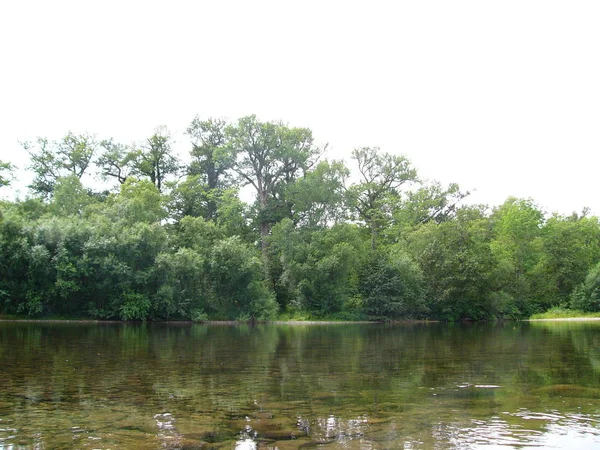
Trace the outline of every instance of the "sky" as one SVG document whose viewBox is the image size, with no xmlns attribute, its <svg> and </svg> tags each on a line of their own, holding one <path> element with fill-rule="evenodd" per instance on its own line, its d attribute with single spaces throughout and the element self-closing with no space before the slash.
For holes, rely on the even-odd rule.
<svg viewBox="0 0 600 450">
<path fill-rule="evenodd" d="M 69 132 L 86 132 L 125 143 L 145 139 L 160 125 L 166 125 L 174 134 L 178 151 L 186 153 L 190 146 L 183 132 L 194 116 L 236 119 L 248 114 L 311 129 L 318 144 L 328 144 L 327 159 L 348 159 L 353 147 L 378 146 L 385 152 L 406 155 L 418 169 L 421 177 L 446 183 L 455 182 L 472 193 L 469 202 L 499 205 L 510 196 L 531 198 L 548 213 L 569 214 L 587 207 L 600 216 L 598 180 L 600 153 L 600 1 L 509 0 L 441 1 L 265 1 L 261 0 L 169 1 L 102 0 L 0 2 L 0 160 L 11 161 L 19 167 L 14 187 L 25 194 L 27 154 L 18 143 L 42 136 L 57 140 Z"/>
</svg>

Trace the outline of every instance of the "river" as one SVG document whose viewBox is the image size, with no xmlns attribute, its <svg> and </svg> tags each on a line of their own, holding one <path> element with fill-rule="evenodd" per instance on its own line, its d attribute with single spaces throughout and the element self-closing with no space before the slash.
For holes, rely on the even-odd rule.
<svg viewBox="0 0 600 450">
<path fill-rule="evenodd" d="M 242 449 L 421 449 L 600 448 L 600 323 L 550 322 L 487 324 L 362 324 L 225 326 L 219 325 L 160 324 L 0 323 L 0 450 L 75 448 L 104 449 L 184 449 L 203 448 Z"/>
</svg>

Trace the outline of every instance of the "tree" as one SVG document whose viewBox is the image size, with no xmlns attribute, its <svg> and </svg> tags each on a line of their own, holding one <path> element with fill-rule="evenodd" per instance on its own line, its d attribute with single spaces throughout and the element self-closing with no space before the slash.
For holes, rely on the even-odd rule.
<svg viewBox="0 0 600 450">
<path fill-rule="evenodd" d="M 543 309 L 543 305 L 536 305 L 533 300 L 537 297 L 536 292 L 536 284 L 541 281 L 537 275 L 535 269 L 540 260 L 542 245 L 542 229 L 544 222 L 544 213 L 529 199 L 519 199 L 511 197 L 502 205 L 495 209 L 491 217 L 494 237 L 489 245 L 497 262 L 493 277 L 498 291 L 510 297 L 521 314 L 528 315 Z"/>
<path fill-rule="evenodd" d="M 69 176 L 74 176 L 80 180 L 91 163 L 97 147 L 97 143 L 94 137 L 87 134 L 76 135 L 70 132 L 59 141 L 50 142 L 47 138 L 37 138 L 37 147 L 27 142 L 22 145 L 30 153 L 31 163 L 29 167 L 34 171 L 35 176 L 30 188 L 35 193 L 47 198 L 52 196 L 58 179 Z"/>
<path fill-rule="evenodd" d="M 270 258 L 273 266 L 279 262 L 280 266 L 270 271 L 278 276 L 274 287 L 281 306 L 324 316 L 340 312 L 356 292 L 356 271 L 365 250 L 356 225 L 346 224 L 335 225 L 330 228 L 313 229 L 303 228 L 295 228 L 291 219 L 285 219 L 273 227 L 270 249 L 277 258 Z"/>
<path fill-rule="evenodd" d="M 576 288 L 571 297 L 571 307 L 578 310 L 589 312 L 596 312 L 600 311 L 600 262 L 590 269 L 584 281 Z"/>
<path fill-rule="evenodd" d="M 55 184 L 54 193 L 50 207 L 53 212 L 58 216 L 81 215 L 88 206 L 95 202 L 95 198 L 82 186 L 80 179 L 73 175 L 72 176 L 59 178 Z"/>
<path fill-rule="evenodd" d="M 216 215 L 217 203 L 216 199 L 219 192 L 229 186 L 226 176 L 233 164 L 233 157 L 228 147 L 228 138 L 226 132 L 227 123 L 222 119 L 211 118 L 205 121 L 200 120 L 196 115 L 186 132 L 192 139 L 192 149 L 190 153 L 192 160 L 188 168 L 188 175 L 193 176 L 196 183 L 202 183 L 207 194 L 207 205 L 205 215 L 205 219 L 215 219 Z"/>
<path fill-rule="evenodd" d="M 450 321 L 464 319 L 478 320 L 490 318 L 495 314 L 504 316 L 506 309 L 503 305 L 493 306 L 490 297 L 494 287 L 492 273 L 495 263 L 490 247 L 491 233 L 490 220 L 485 214 L 483 208 L 473 207 L 464 207 L 457 210 L 455 219 L 438 223 L 431 221 L 417 228 L 406 236 L 408 250 L 420 267 L 425 283 L 425 297 L 430 317 Z"/>
<path fill-rule="evenodd" d="M 375 249 L 378 230 L 384 225 L 386 217 L 390 211 L 390 204 L 397 200 L 390 201 L 390 197 L 397 199 L 399 192 L 399 188 L 406 183 L 417 181 L 417 173 L 407 158 L 401 155 L 392 155 L 388 153 L 382 153 L 378 147 L 363 147 L 355 149 L 352 153 L 352 158 L 356 160 L 361 177 L 361 181 L 357 184 L 351 186 L 348 192 L 349 201 L 361 220 L 365 221 L 371 232 L 371 248 Z"/>
<path fill-rule="evenodd" d="M 235 236 L 218 241 L 212 248 L 208 258 L 207 271 L 216 309 L 227 318 L 243 317 L 249 319 L 265 320 L 273 317 L 277 310 L 277 304 L 264 283 L 260 260 L 255 254 L 251 247 L 241 242 L 239 237 Z"/>
<path fill-rule="evenodd" d="M 365 312 L 373 318 L 382 319 L 413 318 L 423 318 L 427 311 L 423 295 L 423 277 L 418 265 L 412 261 L 408 255 L 395 245 L 389 249 L 372 251 L 359 271 L 358 286 Z"/>
<path fill-rule="evenodd" d="M 350 172 L 341 161 L 330 161 L 325 160 L 318 163 L 315 168 L 294 182 L 286 186 L 285 198 L 291 207 L 291 217 L 295 224 L 311 228 L 325 226 L 340 222 L 347 216 L 344 203 L 345 198 L 344 183 Z"/>
<path fill-rule="evenodd" d="M 107 140 L 103 140 L 100 145 L 104 150 L 98 159 L 97 163 L 101 170 L 101 175 L 103 179 L 116 178 L 119 183 L 123 184 L 134 169 L 133 164 L 138 154 L 136 151 L 129 147 L 115 142 L 111 139 Z"/>
<path fill-rule="evenodd" d="M 14 171 L 14 167 L 11 163 L 7 162 L 0 161 L 0 187 L 6 186 L 10 185 L 12 174 L 13 169 Z"/>
<path fill-rule="evenodd" d="M 261 122 L 253 115 L 239 119 L 237 124 L 227 127 L 226 132 L 229 142 L 229 147 L 236 159 L 233 169 L 237 174 L 241 183 L 251 185 L 257 193 L 257 220 L 259 225 L 263 254 L 266 258 L 267 239 L 272 224 L 277 222 L 282 217 L 278 211 L 282 207 L 284 187 L 303 175 L 314 165 L 322 151 L 314 145 L 312 133 L 308 128 L 291 128 L 280 122 Z"/>
<path fill-rule="evenodd" d="M 536 284 L 536 294 L 539 303 L 545 303 L 545 307 L 550 307 L 568 304 L 570 294 L 583 282 L 589 269 L 600 260 L 600 225 L 598 218 L 573 215 L 568 217 L 554 215 L 547 220 L 541 232 L 541 239 L 540 258 L 534 270 L 535 275 L 542 283 Z"/>
<path fill-rule="evenodd" d="M 457 209 L 461 201 L 470 194 L 468 191 L 464 192 L 460 190 L 458 184 L 452 183 L 445 188 L 438 182 L 433 182 L 429 184 L 424 185 L 413 191 L 408 191 L 405 198 L 400 201 L 396 206 L 393 214 L 395 223 L 401 226 L 412 226 L 427 223 L 431 221 L 439 223 L 452 219 L 455 215 Z"/>
<path fill-rule="evenodd" d="M 133 164 L 135 174 L 148 177 L 161 193 L 166 177 L 173 175 L 179 171 L 180 167 L 178 160 L 173 154 L 171 146 L 171 135 L 165 127 L 159 127 L 151 137 L 147 139 L 141 147 L 135 154 L 135 158 Z"/>
</svg>

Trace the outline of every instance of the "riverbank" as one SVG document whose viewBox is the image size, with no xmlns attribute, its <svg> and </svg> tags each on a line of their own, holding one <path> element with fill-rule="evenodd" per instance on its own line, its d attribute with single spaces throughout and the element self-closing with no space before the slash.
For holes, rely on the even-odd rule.
<svg viewBox="0 0 600 450">
<path fill-rule="evenodd" d="M 567 321 L 600 321 L 600 317 L 564 317 L 562 318 L 544 318 L 528 319 L 527 321 L 533 322 L 544 321 L 554 321 L 558 322 Z"/>
</svg>

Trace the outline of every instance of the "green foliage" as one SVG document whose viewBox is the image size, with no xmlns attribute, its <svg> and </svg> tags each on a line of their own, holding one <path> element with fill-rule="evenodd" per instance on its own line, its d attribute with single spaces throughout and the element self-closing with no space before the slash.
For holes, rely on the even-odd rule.
<svg viewBox="0 0 600 450">
<path fill-rule="evenodd" d="M 578 318 L 600 318 L 600 312 L 586 312 L 582 310 L 574 309 L 569 309 L 562 307 L 554 307 L 543 313 L 533 314 L 530 319 L 534 320 L 555 319 Z"/>
<path fill-rule="evenodd" d="M 122 302 L 118 309 L 120 319 L 128 321 L 133 320 L 140 320 L 145 321 L 151 306 L 150 300 L 145 295 L 136 293 L 127 292 L 122 295 Z"/>
<path fill-rule="evenodd" d="M 382 250 L 372 252 L 361 268 L 359 275 L 358 290 L 362 298 L 364 311 L 372 318 L 381 319 L 416 318 L 422 318 L 426 316 L 427 310 L 423 295 L 423 279 L 419 267 L 400 249 L 395 247 L 386 251 Z"/>
<path fill-rule="evenodd" d="M 162 127 L 140 145 L 125 146 L 108 139 L 98 143 L 93 136 L 69 134 L 55 143 L 43 138 L 24 146 L 30 152 L 35 198 L 0 202 L 0 314 L 5 315 L 51 316 L 133 320 L 264 320 L 279 317 L 345 320 L 419 318 L 453 320 L 520 319 L 535 313 L 567 306 L 583 311 L 600 311 L 600 222 L 587 214 L 549 217 L 531 200 L 511 198 L 491 211 L 485 206 L 458 207 L 466 195 L 456 184 L 422 183 L 406 157 L 383 152 L 375 147 L 356 148 L 351 156 L 358 167 L 357 182 L 348 186 L 349 170 L 341 161 L 319 161 L 323 149 L 315 145 L 311 130 L 247 116 L 230 123 L 221 119 L 193 120 L 186 133 L 191 138 L 190 163 L 184 168 L 176 158 L 170 134 Z M 94 165 L 103 180 L 117 180 L 119 191 L 92 191 L 83 184 Z M 0 186 L 7 186 L 13 166 L 0 161 Z M 246 186 L 256 194 L 252 204 L 245 203 Z"/>
<path fill-rule="evenodd" d="M 125 182 L 134 169 L 133 165 L 138 154 L 134 149 L 115 142 L 111 139 L 101 141 L 100 146 L 104 149 L 98 159 L 97 163 L 101 171 L 101 175 L 103 179 L 114 178 L 121 184 Z"/>
<path fill-rule="evenodd" d="M 326 315 L 341 311 L 346 301 L 356 292 L 356 271 L 359 264 L 360 255 L 364 247 L 357 228 L 350 225 L 341 225 L 309 232 L 295 229 L 292 221 L 287 219 L 274 227 L 271 242 L 273 252 L 277 258 L 270 259 L 278 261 L 281 265 L 271 271 L 279 274 L 276 287 L 279 295 L 279 302 L 283 307 L 290 303 L 294 308 L 320 315 Z"/>
<path fill-rule="evenodd" d="M 174 175 L 179 171 L 180 167 L 179 161 L 173 153 L 171 145 L 172 139 L 170 134 L 165 127 L 158 127 L 154 134 L 144 142 L 138 150 L 134 151 L 132 158 L 132 171 L 135 175 L 148 178 L 158 191 L 162 192 L 163 186 L 166 180 L 169 175 Z"/>
<path fill-rule="evenodd" d="M 242 314 L 262 320 L 272 318 L 276 313 L 278 308 L 272 293 L 268 290 L 263 280 L 262 262 L 251 247 L 241 242 L 238 236 L 218 240 L 210 250 L 207 265 L 207 273 L 212 295 L 212 307 L 219 313 L 229 318 L 234 318 Z"/>
<path fill-rule="evenodd" d="M 98 145 L 94 137 L 87 134 L 76 135 L 70 132 L 60 140 L 52 142 L 45 138 L 38 137 L 36 145 L 29 143 L 23 143 L 24 148 L 29 152 L 31 160 L 30 169 L 34 171 L 35 176 L 30 187 L 33 192 L 43 197 L 48 198 L 52 196 L 58 179 L 71 176 L 81 179 L 91 163 Z"/>
<path fill-rule="evenodd" d="M 85 209 L 96 201 L 82 185 L 80 179 L 73 175 L 66 177 L 56 179 L 53 198 L 50 208 L 52 212 L 58 216 L 81 215 Z"/>
<path fill-rule="evenodd" d="M 284 197 L 285 187 L 306 173 L 313 166 L 322 151 L 314 145 L 312 133 L 308 128 L 291 128 L 280 122 L 261 122 L 254 115 L 240 118 L 236 124 L 226 128 L 228 147 L 236 161 L 233 168 L 241 185 L 251 185 L 256 192 L 257 220 L 260 230 L 263 250 L 265 259 L 267 240 L 271 224 L 291 215 L 289 202 Z"/>
<path fill-rule="evenodd" d="M 600 312 L 600 263 L 599 263 L 590 269 L 583 283 L 578 286 L 574 291 L 571 297 L 571 307 L 586 312 Z"/>
<path fill-rule="evenodd" d="M 14 170 L 14 166 L 10 163 L 8 162 L 4 162 L 0 160 L 0 187 L 6 186 L 10 185 L 12 177 L 12 171 Z"/>
<path fill-rule="evenodd" d="M 361 177 L 360 182 L 350 187 L 347 194 L 348 202 L 351 208 L 356 212 L 358 219 L 363 220 L 370 230 L 371 236 L 371 247 L 373 251 L 376 247 L 377 233 L 386 225 L 391 215 L 392 205 L 398 202 L 401 188 L 404 184 L 417 181 L 417 172 L 406 157 L 381 152 L 378 147 L 364 147 L 355 149 L 352 153 L 352 158 L 356 160 Z"/>
<path fill-rule="evenodd" d="M 475 320 L 486 319 L 497 313 L 488 302 L 492 284 L 492 271 L 494 267 L 493 255 L 490 249 L 490 231 L 489 221 L 478 208 L 463 208 L 458 211 L 457 219 L 439 224 L 431 222 L 422 226 L 408 237 L 408 249 L 419 265 L 425 279 L 427 303 L 431 311 L 432 317 L 448 320 L 470 319 Z"/>
</svg>

